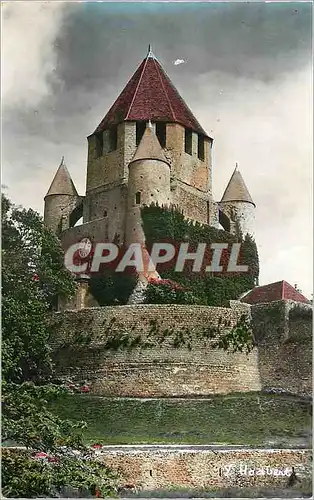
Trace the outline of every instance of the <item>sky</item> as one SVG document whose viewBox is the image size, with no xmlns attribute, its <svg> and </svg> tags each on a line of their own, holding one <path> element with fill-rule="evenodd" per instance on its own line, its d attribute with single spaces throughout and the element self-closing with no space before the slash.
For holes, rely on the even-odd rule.
<svg viewBox="0 0 314 500">
<path fill-rule="evenodd" d="M 213 193 L 216 200 L 220 199 L 237 162 L 256 206 L 256 238 L 260 260 L 260 284 L 283 280 L 297 285 L 309 299 L 312 293 L 312 95 L 311 31 L 312 4 L 307 2 L 289 3 L 243 3 L 115 2 L 16 2 L 2 2 L 2 182 L 5 192 L 13 202 L 43 212 L 43 200 L 63 155 L 79 194 L 85 194 L 87 136 L 92 133 L 145 56 L 149 44 L 174 84 L 202 126 L 213 139 Z M 174 64 L 178 59 L 185 62 Z"/>
</svg>

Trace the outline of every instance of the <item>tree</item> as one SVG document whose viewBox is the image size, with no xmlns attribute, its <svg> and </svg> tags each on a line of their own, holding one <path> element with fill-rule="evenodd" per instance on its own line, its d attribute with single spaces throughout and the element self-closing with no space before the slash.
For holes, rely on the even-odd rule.
<svg viewBox="0 0 314 500">
<path fill-rule="evenodd" d="M 41 217 L 31 209 L 27 210 L 13 206 L 9 200 L 3 196 L 2 202 L 2 324 L 3 378 L 7 381 L 19 382 L 47 377 L 51 371 L 49 340 L 51 333 L 48 311 L 53 308 L 58 296 L 69 296 L 75 292 L 75 283 L 71 275 L 65 268 L 63 262 L 63 255 L 60 243 L 56 236 L 45 228 Z"/>
<path fill-rule="evenodd" d="M 6 448 L 2 456 L 3 492 L 6 497 L 16 497 L 55 496 L 66 487 L 71 486 L 78 489 L 87 488 L 91 494 L 107 495 L 115 491 L 115 476 L 106 468 L 94 460 L 92 455 L 83 443 L 82 434 L 85 424 L 81 422 L 76 423 L 58 418 L 48 410 L 47 403 L 57 395 L 68 390 L 65 386 L 52 384 L 53 374 L 50 343 L 52 332 L 50 321 L 50 312 L 55 308 L 57 296 L 66 297 L 74 293 L 75 289 L 74 279 L 64 266 L 64 259 L 60 243 L 56 236 L 45 228 L 41 217 L 31 209 L 27 210 L 13 205 L 4 195 L 2 201 L 2 380 L 2 438 L 27 447 L 24 453 L 15 453 Z M 73 456 L 73 448 L 77 450 L 78 456 Z"/>
</svg>

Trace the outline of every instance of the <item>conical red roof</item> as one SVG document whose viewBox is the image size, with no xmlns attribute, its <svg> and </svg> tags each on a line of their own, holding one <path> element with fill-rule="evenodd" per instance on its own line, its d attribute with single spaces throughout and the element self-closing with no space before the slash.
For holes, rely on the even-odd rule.
<svg viewBox="0 0 314 500">
<path fill-rule="evenodd" d="M 142 62 L 104 118 L 96 129 L 94 133 L 99 133 L 110 126 L 115 125 L 124 121 L 158 121 L 179 123 L 185 127 L 207 136 L 205 132 L 185 103 L 157 60 L 150 50 L 148 55 Z"/>
</svg>

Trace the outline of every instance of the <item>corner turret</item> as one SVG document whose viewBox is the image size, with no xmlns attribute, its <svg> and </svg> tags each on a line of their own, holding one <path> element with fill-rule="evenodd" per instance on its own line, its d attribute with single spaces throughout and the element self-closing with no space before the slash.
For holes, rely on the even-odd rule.
<svg viewBox="0 0 314 500">
<path fill-rule="evenodd" d="M 67 168 L 64 162 L 64 156 L 62 159 L 54 178 L 44 199 L 45 200 L 44 215 L 44 220 L 45 226 L 54 232 L 59 233 L 69 227 L 69 216 L 75 207 L 79 198 L 79 196 Z"/>
<path fill-rule="evenodd" d="M 244 238 L 247 233 L 254 237 L 255 204 L 246 186 L 237 164 L 236 167 L 226 188 L 219 204 L 219 220 L 224 229 L 232 233 L 237 235 L 241 234 Z"/>
</svg>

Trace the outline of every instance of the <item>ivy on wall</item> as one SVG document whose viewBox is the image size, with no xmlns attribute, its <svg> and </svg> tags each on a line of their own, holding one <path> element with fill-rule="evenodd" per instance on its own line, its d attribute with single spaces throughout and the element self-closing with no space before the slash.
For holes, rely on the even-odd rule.
<svg viewBox="0 0 314 500">
<path fill-rule="evenodd" d="M 259 273 L 259 260 L 255 242 L 249 235 L 237 237 L 225 231 L 185 219 L 182 213 L 175 208 L 167 208 L 151 205 L 142 208 L 141 213 L 147 248 L 149 253 L 154 242 L 165 242 L 172 243 L 177 249 L 176 255 L 171 262 L 157 265 L 157 270 L 162 277 L 180 284 L 184 289 L 185 293 L 175 291 L 165 283 L 150 283 L 147 289 L 146 300 L 150 303 L 190 303 L 217 306 L 228 306 L 230 300 L 235 300 L 243 293 L 254 287 L 257 282 Z M 200 272 L 196 273 L 192 270 L 193 264 L 192 260 L 187 262 L 182 272 L 175 272 L 175 263 L 181 242 L 189 243 L 189 252 L 195 252 L 199 243 L 206 243 L 206 249 L 203 263 Z M 211 264 L 212 256 L 211 243 L 228 243 L 228 248 L 223 250 L 221 258 L 222 271 L 218 273 L 211 273 L 205 272 L 206 266 Z M 236 272 L 231 273 L 227 271 L 232 243 L 241 243 L 238 264 L 248 265 L 248 272 L 244 273 Z"/>
<path fill-rule="evenodd" d="M 121 330 L 116 331 L 112 328 L 115 321 L 112 320 L 104 326 L 103 335 L 106 340 L 101 347 L 97 346 L 91 346 L 92 342 L 91 335 L 81 334 L 72 339 L 64 341 L 59 347 L 60 351 L 71 350 L 75 346 L 77 353 L 81 349 L 86 352 L 86 346 L 96 350 L 111 351 L 120 351 L 138 349 L 151 349 L 168 346 L 175 348 L 185 348 L 192 350 L 193 341 L 201 341 L 205 347 L 218 348 L 231 352 L 244 352 L 248 353 L 254 348 L 255 344 L 251 323 L 244 313 L 232 327 L 230 320 L 219 317 L 217 324 L 208 324 L 207 326 L 194 328 L 184 327 L 178 329 L 175 325 L 165 328 L 161 325 L 157 319 L 150 320 L 148 327 L 143 326 L 143 329 L 135 335 L 131 334 L 133 326 L 130 333 L 121 326 Z"/>
<path fill-rule="evenodd" d="M 177 252 L 171 262 L 157 265 L 157 270 L 164 279 L 160 281 L 151 280 L 146 290 L 145 303 L 164 304 L 168 303 L 209 305 L 214 306 L 229 306 L 229 301 L 238 299 L 241 294 L 253 288 L 257 282 L 259 273 L 259 263 L 256 245 L 253 239 L 247 234 L 243 239 L 241 235 L 237 237 L 225 231 L 185 219 L 182 213 L 175 208 L 166 208 L 153 205 L 145 206 L 141 209 L 142 222 L 146 240 L 146 246 L 149 254 L 154 242 L 168 242 L 175 246 Z M 136 275 L 129 272 L 121 273 L 115 273 L 113 268 L 104 270 L 101 274 L 92 276 L 90 282 L 90 292 L 101 306 L 126 304 L 136 284 Z M 203 262 L 200 272 L 193 272 L 193 262 L 188 260 L 182 272 L 175 272 L 176 259 L 181 242 L 189 243 L 189 252 L 196 251 L 199 243 L 206 243 L 206 249 Z M 205 271 L 206 267 L 211 264 L 213 251 L 209 248 L 211 243 L 228 243 L 228 248 L 222 251 L 221 259 L 222 271 L 218 273 L 209 273 Z M 227 272 L 232 243 L 241 243 L 238 265 L 248 265 L 248 272 Z"/>
</svg>

